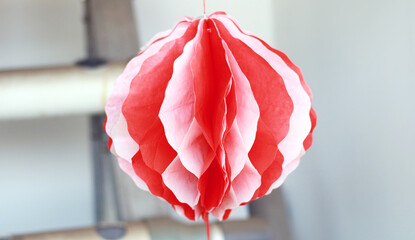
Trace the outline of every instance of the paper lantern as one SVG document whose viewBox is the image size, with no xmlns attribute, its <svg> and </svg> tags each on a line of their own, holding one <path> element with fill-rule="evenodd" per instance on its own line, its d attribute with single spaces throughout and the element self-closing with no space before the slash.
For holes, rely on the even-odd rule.
<svg viewBox="0 0 415 240">
<path fill-rule="evenodd" d="M 141 189 L 147 190 L 170 203 L 178 213 L 192 220 L 202 217 L 206 220 L 209 213 L 221 220 L 227 219 L 230 213 L 239 206 L 263 196 L 282 184 L 287 175 L 296 168 L 301 157 L 312 143 L 312 132 L 316 122 L 316 116 L 311 104 L 312 100 L 311 91 L 303 79 L 300 69 L 293 64 L 284 53 L 272 48 L 257 36 L 241 30 L 234 19 L 220 11 L 206 18 L 196 19 L 187 17 L 180 20 L 171 32 L 153 42 L 143 51 L 129 62 L 124 71 L 116 81 L 113 92 L 106 106 L 107 119 L 105 129 L 110 139 L 109 146 L 111 151 L 118 159 L 120 167 L 130 176 Z"/>
</svg>

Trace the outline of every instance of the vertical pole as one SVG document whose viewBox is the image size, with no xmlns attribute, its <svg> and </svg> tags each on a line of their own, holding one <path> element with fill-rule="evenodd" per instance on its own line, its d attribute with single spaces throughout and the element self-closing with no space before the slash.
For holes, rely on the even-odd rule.
<svg viewBox="0 0 415 240">
<path fill-rule="evenodd" d="M 121 237 L 126 233 L 121 223 L 122 218 L 120 208 L 119 200 L 115 182 L 114 167 L 114 162 L 106 146 L 106 138 L 107 138 L 103 129 L 103 123 L 106 115 L 93 115 L 91 118 L 90 123 L 92 147 L 92 154 L 94 177 L 94 183 L 95 219 L 98 233 L 103 237 L 107 239 L 117 239 Z"/>
<path fill-rule="evenodd" d="M 98 57 L 96 45 L 96 38 L 92 21 L 92 4 L 91 0 L 85 0 L 84 3 L 84 21 L 86 32 L 87 55 L 86 58 L 78 62 L 77 64 L 81 66 L 90 67 L 95 67 L 100 66 L 106 63 L 105 59 L 101 59 Z"/>
</svg>

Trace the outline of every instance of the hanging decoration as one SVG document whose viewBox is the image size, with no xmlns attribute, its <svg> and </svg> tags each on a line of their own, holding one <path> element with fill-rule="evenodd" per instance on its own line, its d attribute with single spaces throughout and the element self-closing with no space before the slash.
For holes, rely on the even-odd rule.
<svg viewBox="0 0 415 240">
<path fill-rule="evenodd" d="M 171 32 L 153 42 L 144 50 L 131 60 L 117 80 L 106 106 L 107 119 L 105 129 L 109 137 L 109 149 L 117 157 L 120 166 L 135 182 L 142 189 L 146 190 L 170 203 L 178 213 L 192 220 L 202 217 L 207 223 L 209 214 L 221 220 L 227 219 L 232 211 L 238 207 L 267 194 L 281 185 L 289 173 L 298 166 L 300 158 L 311 145 L 313 130 L 316 124 L 316 115 L 312 107 L 312 93 L 302 77 L 300 69 L 291 62 L 285 54 L 273 48 L 256 36 L 241 29 L 234 19 L 222 12 L 216 12 L 207 17 L 197 19 L 186 17 L 181 19 Z"/>
</svg>

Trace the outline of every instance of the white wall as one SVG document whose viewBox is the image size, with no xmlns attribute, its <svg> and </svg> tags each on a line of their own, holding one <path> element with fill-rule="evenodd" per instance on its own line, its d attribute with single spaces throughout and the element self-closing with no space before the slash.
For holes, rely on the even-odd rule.
<svg viewBox="0 0 415 240">
<path fill-rule="evenodd" d="M 91 152 L 89 140 L 88 117 L 70 117 L 63 118 L 47 118 L 27 120 L 0 121 L 0 236 L 8 234 L 24 233 L 90 226 L 94 224 L 92 174 L 92 170 L 90 156 Z"/>
<path fill-rule="evenodd" d="M 406 240 L 415 239 L 415 158 L 415 93 L 415 80 L 413 72 L 415 68 L 415 2 L 411 0 L 380 1 L 372 0 L 280 0 L 275 2 L 275 10 L 277 41 L 277 47 L 283 50 L 302 68 L 306 80 L 313 90 L 315 107 L 319 118 L 315 134 L 315 143 L 298 168 L 288 179 L 284 186 L 284 192 L 290 205 L 293 230 L 297 240 L 342 240 L 393 239 Z"/>
<path fill-rule="evenodd" d="M 147 43 L 156 33 L 170 29 L 174 26 L 181 16 L 199 17 L 203 15 L 203 1 L 201 0 L 148 0 L 133 0 L 136 13 L 136 22 L 139 32 L 139 40 L 141 44 Z M 206 10 L 208 14 L 218 11 L 224 11 L 237 19 L 242 28 L 254 32 L 266 40 L 273 42 L 275 35 L 271 29 L 274 29 L 274 26 L 272 6 L 273 0 L 258 0 L 254 1 L 250 0 L 206 0 Z"/>
<path fill-rule="evenodd" d="M 85 53 L 84 26 L 82 20 L 83 13 L 82 2 L 78 0 L 15 0 L 0 0 L 0 70 L 53 66 L 60 65 L 70 65 L 85 57 Z"/>
</svg>

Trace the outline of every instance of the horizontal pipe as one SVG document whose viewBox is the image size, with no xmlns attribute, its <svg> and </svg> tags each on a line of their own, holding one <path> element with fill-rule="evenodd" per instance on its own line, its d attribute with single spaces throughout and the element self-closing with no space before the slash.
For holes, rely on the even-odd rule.
<svg viewBox="0 0 415 240">
<path fill-rule="evenodd" d="M 59 231 L 44 233 L 31 234 L 15 236 L 8 238 L 8 240 L 73 240 L 96 240 L 111 239 L 134 240 L 152 240 L 146 226 L 142 223 L 136 222 L 138 223 L 128 223 L 121 227 L 117 226 L 111 226 L 96 228 L 87 228 L 68 230 Z M 116 235 L 120 230 L 122 228 L 124 235 L 119 238 L 111 238 L 109 237 L 105 238 L 101 235 L 107 236 Z"/>
<path fill-rule="evenodd" d="M 27 70 L 10 71 L 0 72 L 0 120 L 43 117 L 66 115 L 102 113 L 108 96 L 112 89 L 114 81 L 122 72 L 125 66 L 124 62 L 122 63 L 113 63 L 94 68 L 87 68 L 78 66 Z"/>
<path fill-rule="evenodd" d="M 185 224 L 166 218 L 156 218 L 138 222 L 129 222 L 121 225 L 101 226 L 98 228 L 88 228 L 68 230 L 45 233 L 30 234 L 14 236 L 7 238 L 2 238 L 9 240 L 74 240 L 100 240 L 104 239 L 141 240 L 206 240 L 206 228 L 204 224 Z M 270 230 L 266 222 L 259 219 L 240 220 L 242 221 L 228 221 L 211 224 L 211 240 L 271 240 Z M 119 236 L 119 232 L 121 232 L 125 235 Z"/>
</svg>

